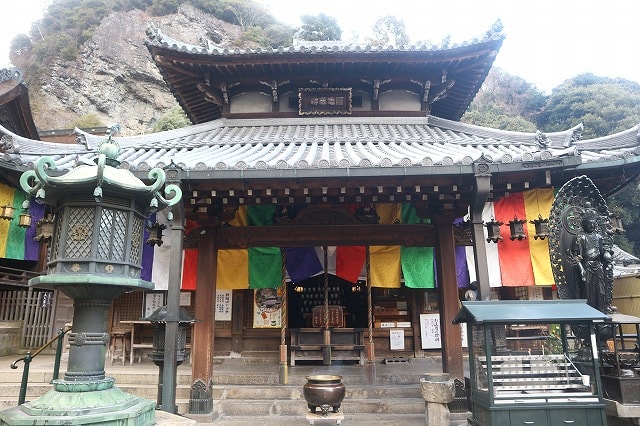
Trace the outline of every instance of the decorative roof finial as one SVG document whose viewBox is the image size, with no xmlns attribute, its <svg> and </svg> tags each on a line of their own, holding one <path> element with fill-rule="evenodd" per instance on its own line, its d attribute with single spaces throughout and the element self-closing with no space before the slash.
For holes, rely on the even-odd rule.
<svg viewBox="0 0 640 426">
<path fill-rule="evenodd" d="M 108 128 L 107 132 L 108 138 L 104 141 L 100 143 L 97 149 L 99 155 L 104 155 L 106 158 L 106 164 L 112 167 L 117 167 L 121 164 L 117 159 L 120 152 L 120 147 L 118 143 L 112 138 L 112 135 L 117 133 L 120 131 L 120 127 L 117 123 Z M 96 158 L 96 164 L 98 161 Z"/>
</svg>

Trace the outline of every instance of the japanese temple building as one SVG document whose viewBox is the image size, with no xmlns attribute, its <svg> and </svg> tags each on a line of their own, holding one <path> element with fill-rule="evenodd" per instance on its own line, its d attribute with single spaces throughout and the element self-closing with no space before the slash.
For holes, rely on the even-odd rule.
<svg viewBox="0 0 640 426">
<path fill-rule="evenodd" d="M 148 33 L 147 46 L 166 83 L 194 125 L 182 129 L 132 137 L 114 137 L 121 149 L 119 164 L 144 180 L 153 167 L 166 168 L 168 179 L 182 187 L 183 205 L 172 212 L 185 238 L 169 238 L 173 228 L 161 214 L 150 220 L 170 225 L 162 245 L 148 248 L 143 278 L 154 281 L 159 292 L 122 302 L 121 310 L 131 309 L 142 318 L 142 303 L 165 303 L 164 294 L 179 283 L 168 282 L 170 245 L 184 244 L 181 301 L 196 317 L 190 338 L 194 399 L 209 398 L 213 359 L 217 355 L 264 356 L 271 353 L 282 362 L 349 360 L 363 363 L 394 356 L 423 357 L 427 350 L 442 349 L 443 370 L 463 379 L 463 347 L 460 326 L 452 323 L 471 281 L 478 282 L 478 298 L 523 297 L 554 297 L 547 241 L 537 237 L 533 221 L 548 217 L 554 190 L 575 176 L 587 175 L 606 197 L 640 174 L 640 126 L 603 138 L 581 140 L 581 126 L 554 133 L 517 133 L 459 123 L 487 75 L 504 39 L 498 28 L 466 43 L 444 46 L 384 48 L 367 46 L 301 44 L 294 47 L 238 50 L 186 45 L 153 28 Z M 77 131 L 77 145 L 41 142 L 31 129 L 19 128 L 10 117 L 0 125 L 0 206 L 11 201 L 20 176 L 39 156 L 51 156 L 61 172 L 91 161 L 105 137 Z M 501 222 L 501 241 L 488 243 L 486 222 Z M 327 360 L 325 329 L 343 338 Z M 510 221 L 524 224 L 522 236 L 511 239 Z M 0 234 L 9 235 L 8 222 L 0 221 Z M 305 348 L 304 338 L 319 339 Z M 8 75 L 0 85 L 14 84 Z"/>
</svg>

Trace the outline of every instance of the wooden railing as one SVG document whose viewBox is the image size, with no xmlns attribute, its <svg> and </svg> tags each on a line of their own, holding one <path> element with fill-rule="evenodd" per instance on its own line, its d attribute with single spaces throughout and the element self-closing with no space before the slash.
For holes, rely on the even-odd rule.
<svg viewBox="0 0 640 426">
<path fill-rule="evenodd" d="M 53 291 L 29 287 L 27 282 L 31 279 L 42 274 L 35 272 L 5 267 L 0 267 L 0 285 L 11 286 L 0 291 L 0 321 L 22 321 L 23 326 L 21 347 L 26 348 L 37 348 L 46 342 L 52 334 L 54 293 Z"/>
<path fill-rule="evenodd" d="M 0 266 L 0 284 L 3 284 L 15 286 L 28 286 L 28 281 L 32 278 L 39 276 L 41 273 L 17 269 Z"/>
</svg>

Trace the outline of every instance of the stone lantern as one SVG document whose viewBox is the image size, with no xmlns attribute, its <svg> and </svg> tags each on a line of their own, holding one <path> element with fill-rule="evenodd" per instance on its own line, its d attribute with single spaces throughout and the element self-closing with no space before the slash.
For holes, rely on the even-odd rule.
<svg viewBox="0 0 640 426">
<path fill-rule="evenodd" d="M 147 174 L 151 184 L 147 185 L 127 170 L 117 168 L 119 148 L 116 142 L 110 137 L 99 146 L 95 165 L 80 165 L 65 174 L 55 173 L 55 162 L 50 157 L 43 157 L 35 162 L 34 169 L 23 173 L 20 180 L 21 187 L 39 202 L 51 205 L 54 213 L 54 228 L 47 274 L 30 280 L 30 286 L 61 290 L 74 300 L 73 328 L 69 335 L 70 346 L 67 370 L 62 380 L 53 380 L 53 388 L 40 398 L 0 413 L 0 425 L 42 424 L 152 425 L 155 421 L 155 403 L 126 393 L 114 386 L 114 379 L 104 375 L 105 356 L 109 340 L 107 329 L 108 311 L 113 300 L 126 292 L 153 289 L 153 283 L 141 279 L 144 224 L 149 214 L 176 204 L 181 200 L 182 194 L 178 185 L 165 185 L 165 172 L 157 167 Z"/>
<path fill-rule="evenodd" d="M 154 326 L 153 345 L 153 349 L 149 357 L 159 368 L 159 374 L 157 404 L 158 409 L 163 408 L 162 395 L 165 353 L 165 343 L 166 325 L 169 318 L 167 306 L 162 306 L 154 311 L 154 312 L 144 319 L 151 322 Z M 177 366 L 189 358 L 189 352 L 186 347 L 186 335 L 188 327 L 195 322 L 195 318 L 184 308 L 180 308 L 179 313 L 176 354 Z M 173 413 L 177 412 L 177 407 L 174 407 Z"/>
</svg>

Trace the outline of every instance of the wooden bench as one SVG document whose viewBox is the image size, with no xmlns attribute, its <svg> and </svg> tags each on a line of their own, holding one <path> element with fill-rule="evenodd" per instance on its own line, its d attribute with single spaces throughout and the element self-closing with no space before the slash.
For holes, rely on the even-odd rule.
<svg viewBox="0 0 640 426">
<path fill-rule="evenodd" d="M 365 355 L 364 334 L 362 329 L 346 328 L 330 328 L 330 337 L 331 359 L 342 361 L 356 361 L 363 366 L 365 359 Z M 324 328 L 300 328 L 300 329 L 290 329 L 291 340 L 290 349 L 290 365 L 295 367 L 296 361 L 304 360 L 323 361 L 323 342 Z"/>
</svg>

